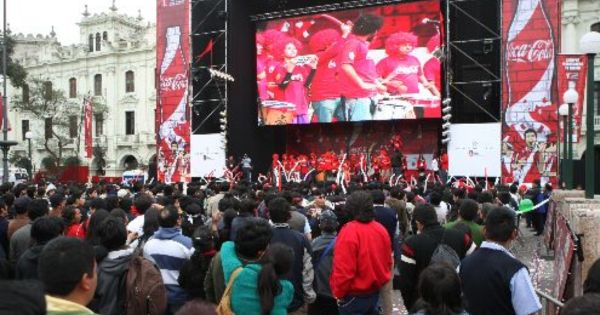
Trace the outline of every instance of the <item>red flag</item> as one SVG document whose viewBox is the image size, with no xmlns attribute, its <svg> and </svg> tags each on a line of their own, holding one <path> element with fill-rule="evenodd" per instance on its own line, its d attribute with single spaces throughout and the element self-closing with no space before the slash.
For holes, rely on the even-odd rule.
<svg viewBox="0 0 600 315">
<path fill-rule="evenodd" d="M 199 60 L 201 59 L 207 54 L 213 50 L 214 44 L 213 39 L 211 38 L 208 43 L 205 49 L 197 56 L 197 60 Z"/>
<path fill-rule="evenodd" d="M 89 98 L 85 101 L 84 110 L 84 138 L 86 154 L 86 158 L 91 158 L 93 150 L 92 139 L 92 115 L 93 111 L 91 98 Z"/>
</svg>

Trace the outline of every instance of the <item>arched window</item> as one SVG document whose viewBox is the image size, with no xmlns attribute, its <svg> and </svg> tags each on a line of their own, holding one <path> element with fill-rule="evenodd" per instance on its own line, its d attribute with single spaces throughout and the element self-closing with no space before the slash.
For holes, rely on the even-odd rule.
<svg viewBox="0 0 600 315">
<path fill-rule="evenodd" d="M 107 41 L 108 39 L 108 35 L 107 31 L 104 31 L 102 37 L 103 40 Z"/>
<path fill-rule="evenodd" d="M 89 48 L 89 52 L 93 52 L 94 50 L 94 36 L 95 35 L 91 34 L 89 36 L 88 42 Z"/>
<path fill-rule="evenodd" d="M 102 75 L 100 74 L 96 74 L 94 77 L 94 95 L 97 96 L 102 96 Z"/>
<path fill-rule="evenodd" d="M 130 70 L 125 73 L 125 77 L 126 91 L 127 93 L 136 91 L 135 90 L 135 86 L 134 83 L 135 81 L 134 76 L 134 72 Z"/>
<path fill-rule="evenodd" d="M 100 33 L 96 33 L 95 41 L 96 47 L 96 51 L 100 51 L 101 49 L 101 37 Z"/>
<path fill-rule="evenodd" d="M 77 96 L 77 82 L 76 78 L 70 78 L 69 81 L 69 97 L 72 98 L 76 98 Z"/>
</svg>

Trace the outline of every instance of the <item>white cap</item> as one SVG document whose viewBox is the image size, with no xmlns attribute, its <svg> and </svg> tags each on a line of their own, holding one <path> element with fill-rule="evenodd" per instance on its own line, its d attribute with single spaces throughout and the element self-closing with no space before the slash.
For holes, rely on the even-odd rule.
<svg viewBox="0 0 600 315">
<path fill-rule="evenodd" d="M 129 193 L 130 192 L 125 189 L 119 189 L 117 193 L 118 198 L 125 198 Z"/>
<path fill-rule="evenodd" d="M 48 193 L 49 191 L 56 190 L 56 186 L 51 183 L 49 183 L 46 188 L 46 191 L 44 192 Z"/>
</svg>

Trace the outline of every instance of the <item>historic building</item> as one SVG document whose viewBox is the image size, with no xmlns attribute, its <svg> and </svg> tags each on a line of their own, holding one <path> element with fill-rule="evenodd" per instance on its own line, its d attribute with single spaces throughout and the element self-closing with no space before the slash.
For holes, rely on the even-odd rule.
<svg viewBox="0 0 600 315">
<path fill-rule="evenodd" d="M 562 4 L 562 32 L 561 36 L 562 40 L 562 53 L 580 53 L 579 48 L 579 41 L 583 35 L 591 30 L 600 32 L 600 1 L 594 0 L 564 0 Z M 600 57 L 598 54 L 595 59 L 595 78 L 594 87 L 595 95 L 594 99 L 595 105 L 595 135 L 596 150 L 599 151 L 600 139 Z M 585 139 L 583 136 L 578 143 L 574 145 L 574 156 L 576 159 L 581 158 L 585 151 Z M 582 132 L 586 133 L 585 119 L 585 115 L 582 121 Z M 579 98 L 586 98 L 583 94 Z M 586 107 L 584 102 L 584 112 Z"/>
<path fill-rule="evenodd" d="M 67 105 L 82 108 L 84 98 L 91 96 L 94 103 L 105 106 L 105 114 L 93 114 L 93 145 L 105 152 L 104 170 L 106 176 L 121 176 L 124 170 L 145 168 L 156 153 L 154 114 L 156 103 L 155 72 L 156 42 L 155 25 L 146 21 L 140 16 L 134 17 L 118 13 L 118 8 L 113 5 L 107 13 L 89 14 L 87 7 L 78 25 L 80 33 L 80 43 L 62 47 L 53 30 L 48 36 L 18 34 L 13 36 L 17 42 L 13 58 L 21 63 L 28 72 L 28 78 L 51 82 L 54 89 L 62 90 L 67 99 Z M 42 159 L 49 155 L 44 146 L 45 121 L 12 111 L 8 114 L 11 126 L 10 138 L 21 143 L 10 151 L 27 157 L 28 147 L 25 132 L 32 130 L 32 150 L 34 170 L 40 169 Z M 90 175 L 98 175 L 98 158 L 85 159 L 83 128 L 80 126 L 82 119 L 77 119 L 78 131 L 72 135 L 73 141 L 66 145 L 63 157 L 79 156 L 85 165 L 90 165 Z M 9 96 L 21 97 L 22 91 L 13 89 Z"/>
</svg>

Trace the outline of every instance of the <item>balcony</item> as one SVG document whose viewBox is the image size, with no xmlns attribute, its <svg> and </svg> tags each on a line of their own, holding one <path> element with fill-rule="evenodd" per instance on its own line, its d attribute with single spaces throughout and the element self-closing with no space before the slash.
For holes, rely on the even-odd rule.
<svg viewBox="0 0 600 315">
<path fill-rule="evenodd" d="M 139 140 L 139 136 L 136 134 L 132 135 L 119 135 L 115 138 L 117 138 L 117 146 L 132 146 L 138 142 Z"/>
</svg>

